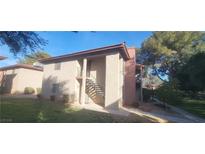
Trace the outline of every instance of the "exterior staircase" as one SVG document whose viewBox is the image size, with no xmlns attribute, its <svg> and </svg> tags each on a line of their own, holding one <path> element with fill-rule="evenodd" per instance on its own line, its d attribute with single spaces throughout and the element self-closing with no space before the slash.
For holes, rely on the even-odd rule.
<svg viewBox="0 0 205 154">
<path fill-rule="evenodd" d="M 92 79 L 88 78 L 86 80 L 86 92 L 89 97 L 97 104 L 102 105 L 104 104 L 104 92 L 101 86 L 93 81 Z"/>
</svg>

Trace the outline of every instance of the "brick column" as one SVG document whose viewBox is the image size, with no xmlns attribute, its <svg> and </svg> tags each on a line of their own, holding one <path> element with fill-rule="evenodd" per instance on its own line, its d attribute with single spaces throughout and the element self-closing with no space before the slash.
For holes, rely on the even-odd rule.
<svg viewBox="0 0 205 154">
<path fill-rule="evenodd" d="M 135 79 L 136 71 L 135 73 L 136 69 L 136 55 L 135 57 L 136 53 L 134 52 L 136 52 L 135 48 L 128 48 L 128 52 L 130 57 L 130 59 L 125 62 L 125 67 L 124 84 L 124 91 L 123 89 L 124 93 L 123 98 L 124 105 L 132 105 L 136 103 L 137 105 L 136 98 L 136 77 Z"/>
</svg>

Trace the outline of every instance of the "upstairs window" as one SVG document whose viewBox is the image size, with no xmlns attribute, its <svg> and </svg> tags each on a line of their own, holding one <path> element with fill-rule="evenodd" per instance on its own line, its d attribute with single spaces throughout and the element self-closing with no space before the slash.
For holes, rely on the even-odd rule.
<svg viewBox="0 0 205 154">
<path fill-rule="evenodd" d="M 54 69 L 56 70 L 60 70 L 61 68 L 61 63 L 55 63 Z"/>
</svg>

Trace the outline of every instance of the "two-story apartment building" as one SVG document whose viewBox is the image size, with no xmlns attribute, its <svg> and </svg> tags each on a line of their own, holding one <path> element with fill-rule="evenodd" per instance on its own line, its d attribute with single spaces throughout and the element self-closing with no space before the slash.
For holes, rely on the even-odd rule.
<svg viewBox="0 0 205 154">
<path fill-rule="evenodd" d="M 68 95 L 69 99 L 69 102 L 82 104 L 89 103 L 96 103 L 104 107 L 109 108 L 114 108 L 120 105 L 128 105 L 136 103 L 135 67 L 136 66 L 135 57 L 135 48 L 127 48 L 123 42 L 122 44 L 113 45 L 74 53 L 55 57 L 47 58 L 39 61 L 44 64 L 43 80 L 42 89 L 42 95 L 48 99 L 52 96 L 54 96 L 58 99 L 62 99 L 63 95 Z"/>
</svg>

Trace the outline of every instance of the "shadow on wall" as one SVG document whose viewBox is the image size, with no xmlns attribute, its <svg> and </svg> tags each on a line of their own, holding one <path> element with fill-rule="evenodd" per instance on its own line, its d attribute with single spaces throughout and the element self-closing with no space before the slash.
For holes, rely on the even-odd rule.
<svg viewBox="0 0 205 154">
<path fill-rule="evenodd" d="M 4 75 L 2 79 L 0 92 L 4 94 L 5 93 L 11 93 L 12 91 L 12 86 L 14 86 L 13 83 L 14 85 L 13 81 L 16 75 L 17 74 L 11 74 L 9 75 Z"/>
<path fill-rule="evenodd" d="M 109 110 L 115 109 L 119 109 L 119 108 L 121 105 L 121 99 L 119 99 L 115 101 L 104 107 Z"/>
<path fill-rule="evenodd" d="M 59 82 L 57 78 L 58 77 L 49 76 L 49 77 L 43 80 L 43 85 L 42 94 L 44 98 L 48 98 L 52 100 L 53 97 L 53 101 L 56 100 L 62 100 L 66 102 L 67 103 L 71 103 L 75 102 L 76 97 L 74 93 L 71 93 L 69 87 L 68 89 L 69 84 L 69 80 Z"/>
</svg>

